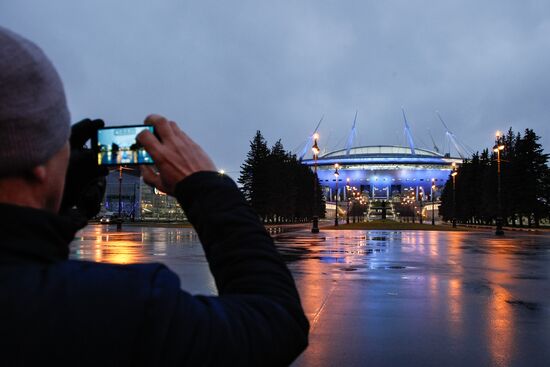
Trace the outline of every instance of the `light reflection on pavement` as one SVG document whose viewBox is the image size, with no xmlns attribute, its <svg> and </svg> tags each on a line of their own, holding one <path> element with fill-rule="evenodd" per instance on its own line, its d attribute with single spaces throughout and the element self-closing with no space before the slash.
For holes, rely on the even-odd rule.
<svg viewBox="0 0 550 367">
<path fill-rule="evenodd" d="M 305 311 L 311 323 L 310 347 L 292 366 L 549 366 L 550 356 L 550 237 L 523 233 L 496 239 L 491 233 L 408 231 L 340 231 L 322 230 L 318 236 L 305 231 L 275 234 L 277 245 L 295 277 Z M 196 234 L 192 229 L 174 228 L 127 227 L 124 232 L 118 233 L 110 226 L 88 226 L 71 245 L 71 258 L 119 263 L 148 262 L 163 262 L 180 276 L 183 288 L 193 293 L 215 294 L 215 287 Z"/>
<path fill-rule="evenodd" d="M 144 262 L 159 262 L 164 264 L 179 275 L 182 284 L 182 288 L 194 294 L 204 294 L 209 295 L 217 293 L 216 286 L 208 268 L 200 242 L 195 231 L 190 228 L 172 228 L 125 226 L 121 232 L 117 232 L 115 226 L 107 225 L 90 225 L 80 232 L 71 245 L 70 257 L 74 259 L 121 264 Z"/>
</svg>

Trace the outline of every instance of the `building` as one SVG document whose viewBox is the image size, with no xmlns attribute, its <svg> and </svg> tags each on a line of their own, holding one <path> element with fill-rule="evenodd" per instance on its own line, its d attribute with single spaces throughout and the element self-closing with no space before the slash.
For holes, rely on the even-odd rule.
<svg viewBox="0 0 550 367">
<path fill-rule="evenodd" d="M 340 217 L 350 215 L 349 210 L 359 203 L 364 207 L 360 215 L 369 219 L 416 217 L 428 218 L 438 216 L 438 208 L 437 201 L 445 184 L 449 178 L 454 165 L 462 164 L 462 158 L 455 158 L 425 149 L 412 149 L 408 147 L 379 145 L 381 146 L 367 146 L 338 150 L 319 156 L 317 160 L 311 159 L 301 161 L 307 166 L 317 166 L 317 174 L 327 202 L 327 217 L 335 217 L 336 203 L 339 202 L 338 211 Z M 336 173 L 335 165 L 339 165 Z"/>
<path fill-rule="evenodd" d="M 438 211 L 437 201 L 454 167 L 462 164 L 464 157 L 469 155 L 469 149 L 458 141 L 457 137 L 451 132 L 440 114 L 436 113 L 446 131 L 445 135 L 447 152 L 442 154 L 430 132 L 429 135 L 432 141 L 434 150 L 422 149 L 415 146 L 410 127 L 403 108 L 404 131 L 408 146 L 384 145 L 354 147 L 356 129 L 357 111 L 345 148 L 319 155 L 314 159 L 304 159 L 309 147 L 314 153 L 319 154 L 318 138 L 317 131 L 321 125 L 322 119 L 304 145 L 300 157 L 303 164 L 315 168 L 327 202 L 327 216 L 333 216 L 336 211 L 341 215 L 350 215 L 354 205 L 359 206 L 361 210 L 360 215 L 369 219 L 389 216 L 396 219 L 398 215 L 423 218 L 429 215 L 433 218 Z M 451 146 L 453 146 L 460 158 L 451 156 Z M 345 208 L 338 204 L 346 202 Z"/>
<path fill-rule="evenodd" d="M 319 181 L 323 188 L 327 201 L 334 201 L 337 194 L 339 195 L 339 200 L 346 200 L 350 188 L 354 189 L 371 200 L 392 200 L 413 194 L 417 201 L 422 195 L 426 201 L 432 194 L 432 178 L 436 187 L 435 198 L 448 180 L 453 164 L 461 164 L 463 159 L 449 157 L 430 150 L 416 148 L 413 152 L 409 147 L 395 146 L 364 146 L 355 148 L 338 150 L 319 156 L 316 162 Z M 311 166 L 315 165 L 314 159 L 302 160 L 305 165 Z M 335 175 L 335 164 L 339 165 L 337 179 Z"/>
<path fill-rule="evenodd" d="M 121 216 L 128 220 L 175 221 L 179 221 L 186 220 L 185 214 L 179 205 L 176 199 L 145 184 L 140 176 L 139 170 L 122 167 L 122 169 L 117 168 L 110 172 L 107 178 L 107 184 L 105 196 L 102 205 L 100 216 L 108 214 L 118 214 L 120 209 Z"/>
</svg>

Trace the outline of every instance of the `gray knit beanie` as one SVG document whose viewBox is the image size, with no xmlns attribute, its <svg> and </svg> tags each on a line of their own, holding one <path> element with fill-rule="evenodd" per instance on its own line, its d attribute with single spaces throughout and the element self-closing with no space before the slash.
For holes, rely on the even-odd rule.
<svg viewBox="0 0 550 367">
<path fill-rule="evenodd" d="M 0 26 L 0 176 L 23 172 L 31 168 L 46 162 L 64 146 L 70 136 L 70 117 L 67 107 L 63 86 L 59 76 L 52 64 L 38 46 L 20 36 Z"/>
</svg>

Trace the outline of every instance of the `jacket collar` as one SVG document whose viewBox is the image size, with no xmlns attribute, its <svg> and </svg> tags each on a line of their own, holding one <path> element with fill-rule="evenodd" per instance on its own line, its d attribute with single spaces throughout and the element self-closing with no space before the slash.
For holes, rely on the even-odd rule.
<svg viewBox="0 0 550 367">
<path fill-rule="evenodd" d="M 62 216 L 43 210 L 0 203 L 0 262 L 9 261 L 9 259 L 24 259 L 42 262 L 52 262 L 67 259 L 69 252 L 69 245 L 78 230 L 86 225 L 86 221 L 81 215 L 70 215 Z"/>
</svg>

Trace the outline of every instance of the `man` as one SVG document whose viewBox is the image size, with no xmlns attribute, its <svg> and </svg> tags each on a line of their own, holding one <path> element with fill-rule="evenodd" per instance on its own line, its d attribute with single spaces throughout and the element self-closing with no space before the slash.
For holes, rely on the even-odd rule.
<svg viewBox="0 0 550 367">
<path fill-rule="evenodd" d="M 137 139 L 155 160 L 157 172 L 148 166 L 141 171 L 146 182 L 177 198 L 197 231 L 219 291 L 219 297 L 193 296 L 181 290 L 178 277 L 162 264 L 117 265 L 68 260 L 68 247 L 77 230 L 84 225 L 83 214 L 89 217 L 97 212 L 97 206 L 102 194 L 102 172 L 82 146 L 102 122 L 88 120 L 74 127 L 69 147 L 70 125 L 62 84 L 52 65 L 37 46 L 8 30 L 0 28 L 0 358 L 2 365 L 35 365 L 51 362 L 57 365 L 164 365 L 263 366 L 288 365 L 307 345 L 308 326 L 292 277 L 274 247 L 271 239 L 232 181 L 224 175 L 219 175 L 207 154 L 171 121 L 157 115 L 149 116 L 145 122 L 155 126 L 159 138 L 145 131 Z"/>
</svg>

